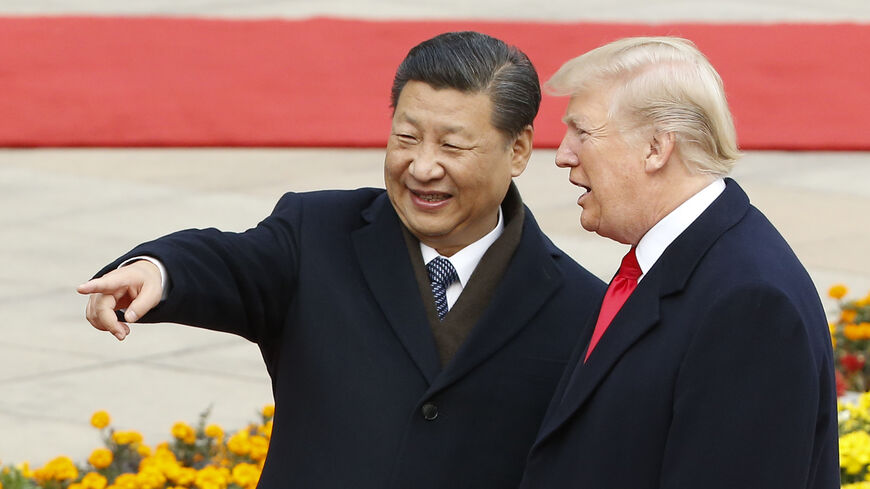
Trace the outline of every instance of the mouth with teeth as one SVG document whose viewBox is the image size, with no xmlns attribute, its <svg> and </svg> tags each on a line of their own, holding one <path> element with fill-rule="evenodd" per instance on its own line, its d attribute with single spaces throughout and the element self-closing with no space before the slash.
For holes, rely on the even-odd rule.
<svg viewBox="0 0 870 489">
<path fill-rule="evenodd" d="M 451 198 L 452 194 L 437 192 L 428 192 L 411 190 L 411 193 L 420 205 L 429 206 L 442 204 Z"/>
</svg>

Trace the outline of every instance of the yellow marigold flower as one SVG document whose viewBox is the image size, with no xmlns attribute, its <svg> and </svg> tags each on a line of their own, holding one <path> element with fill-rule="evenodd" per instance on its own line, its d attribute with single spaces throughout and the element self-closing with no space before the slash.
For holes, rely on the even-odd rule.
<svg viewBox="0 0 870 489">
<path fill-rule="evenodd" d="M 144 444 L 139 444 L 136 449 L 140 456 L 145 457 L 149 457 L 152 455 L 152 451 L 150 447 L 149 446 Z"/>
<path fill-rule="evenodd" d="M 94 468 L 99 469 L 104 469 L 110 466 L 113 460 L 113 453 L 111 450 L 104 448 L 96 448 L 91 454 L 88 459 L 88 461 Z"/>
<path fill-rule="evenodd" d="M 260 460 L 265 458 L 268 451 L 269 441 L 265 437 L 259 436 L 254 436 L 249 439 L 250 443 L 250 456 L 254 461 Z"/>
<path fill-rule="evenodd" d="M 848 292 L 848 288 L 844 285 L 840 284 L 836 284 L 830 288 L 827 294 L 832 298 L 839 300 L 843 298 Z"/>
<path fill-rule="evenodd" d="M 174 483 L 181 486 L 189 486 L 195 482 L 197 474 L 197 470 L 192 468 L 186 467 L 180 467 L 177 474 L 173 480 Z"/>
<path fill-rule="evenodd" d="M 211 424 L 206 427 L 204 431 L 205 435 L 210 438 L 220 441 L 224 438 L 224 430 L 220 426 L 215 424 Z"/>
<path fill-rule="evenodd" d="M 28 462 L 22 462 L 16 467 L 24 478 L 33 478 L 35 473 L 31 470 Z"/>
<path fill-rule="evenodd" d="M 78 483 L 73 483 L 68 486 L 67 489 L 84 489 L 84 487 L 82 484 Z M 2 484 L 0 484 L 0 489 L 2 489 Z"/>
<path fill-rule="evenodd" d="M 171 432 L 176 439 L 181 441 L 186 444 L 190 445 L 195 443 L 196 439 L 196 435 L 195 431 L 191 426 L 186 423 L 182 422 L 176 422 L 173 426 Z"/>
<path fill-rule="evenodd" d="M 131 473 L 126 473 L 118 475 L 113 484 L 117 489 L 138 489 L 137 484 L 136 475 Z"/>
<path fill-rule="evenodd" d="M 90 423 L 94 428 L 102 429 L 109 425 L 111 421 L 109 414 L 105 411 L 101 410 L 97 411 L 91 416 Z"/>
<path fill-rule="evenodd" d="M 115 431 L 112 436 L 114 442 L 119 445 L 133 445 L 141 443 L 143 440 L 141 433 L 134 431 Z"/>
<path fill-rule="evenodd" d="M 80 484 L 83 489 L 105 489 L 108 482 L 106 478 L 102 475 L 98 473 L 92 472 L 85 475 L 82 480 Z M 68 489 L 72 489 L 71 485 Z"/>
<path fill-rule="evenodd" d="M 139 489 L 162 489 L 166 482 L 166 478 L 162 472 L 162 471 L 155 467 L 149 467 L 141 470 L 136 475 L 136 482 Z"/>
<path fill-rule="evenodd" d="M 837 340 L 835 336 L 831 336 L 832 347 L 835 351 L 837 347 Z"/>
<path fill-rule="evenodd" d="M 268 404 L 263 407 L 262 411 L 262 415 L 266 418 L 273 418 L 275 409 L 274 404 Z"/>
<path fill-rule="evenodd" d="M 232 481 L 244 489 L 255 489 L 260 476 L 260 470 L 256 465 L 245 463 L 241 463 L 232 468 Z"/>
<path fill-rule="evenodd" d="M 45 482 L 54 480 L 58 481 L 73 480 L 77 479 L 79 474 L 77 469 L 70 458 L 65 456 L 60 456 L 50 461 L 43 467 L 34 472 L 34 476 L 38 481 Z"/>
<path fill-rule="evenodd" d="M 194 484 L 198 489 L 225 489 L 229 483 L 231 478 L 229 470 L 225 468 L 220 468 L 212 466 L 207 466 L 197 472 Z"/>
<path fill-rule="evenodd" d="M 858 323 L 858 328 L 861 334 L 862 339 L 870 339 L 870 322 L 863 322 L 859 324 Z"/>
<path fill-rule="evenodd" d="M 251 450 L 251 444 L 247 430 L 240 430 L 227 441 L 227 448 L 233 453 L 240 456 L 244 456 L 249 454 Z"/>
<path fill-rule="evenodd" d="M 262 434 L 268 439 L 272 438 L 271 437 L 273 425 L 273 421 L 269 420 L 262 426 L 257 430 Z"/>
</svg>

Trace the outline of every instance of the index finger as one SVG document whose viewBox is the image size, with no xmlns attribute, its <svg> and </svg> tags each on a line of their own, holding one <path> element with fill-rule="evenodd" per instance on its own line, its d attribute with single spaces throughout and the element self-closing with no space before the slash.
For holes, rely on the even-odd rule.
<svg viewBox="0 0 870 489">
<path fill-rule="evenodd" d="M 85 283 L 78 286 L 76 289 L 79 294 L 86 295 L 94 293 L 100 293 L 113 295 L 121 289 L 127 286 L 126 280 L 112 274 L 115 272 L 111 272 L 108 274 L 99 278 L 92 279 Z"/>
</svg>

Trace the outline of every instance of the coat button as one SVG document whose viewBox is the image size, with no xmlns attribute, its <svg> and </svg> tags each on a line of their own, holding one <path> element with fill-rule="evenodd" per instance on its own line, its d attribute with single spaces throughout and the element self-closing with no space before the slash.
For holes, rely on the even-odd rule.
<svg viewBox="0 0 870 489">
<path fill-rule="evenodd" d="M 431 421 L 437 418 L 438 414 L 438 410 L 437 406 L 431 403 L 427 403 L 422 406 L 422 414 L 425 420 Z"/>
</svg>

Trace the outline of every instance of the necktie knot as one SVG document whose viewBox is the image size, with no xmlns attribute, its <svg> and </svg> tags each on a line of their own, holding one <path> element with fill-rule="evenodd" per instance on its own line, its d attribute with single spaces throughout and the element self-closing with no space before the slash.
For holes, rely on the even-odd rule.
<svg viewBox="0 0 870 489">
<path fill-rule="evenodd" d="M 635 249 L 633 246 L 628 253 L 624 256 L 619 269 L 617 275 L 624 278 L 636 281 L 642 275 L 642 271 L 637 260 Z"/>
<path fill-rule="evenodd" d="M 441 257 L 437 257 L 426 265 L 435 302 L 436 309 L 440 320 L 443 320 L 447 313 L 448 309 L 446 294 L 446 290 L 451 284 L 459 279 L 455 269 L 449 260 Z"/>
</svg>

